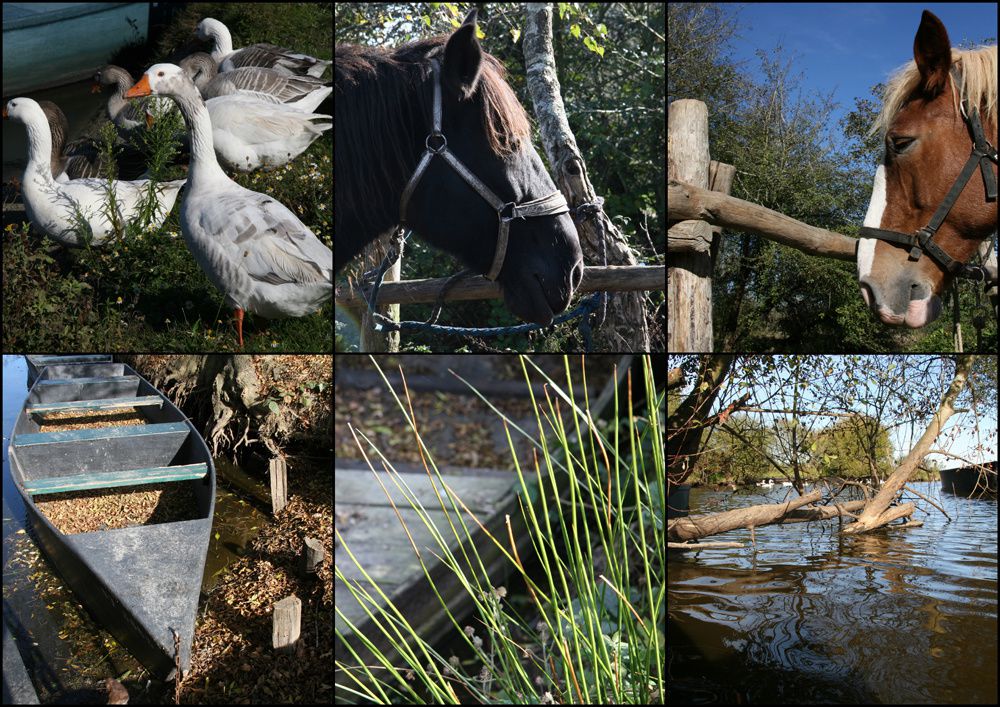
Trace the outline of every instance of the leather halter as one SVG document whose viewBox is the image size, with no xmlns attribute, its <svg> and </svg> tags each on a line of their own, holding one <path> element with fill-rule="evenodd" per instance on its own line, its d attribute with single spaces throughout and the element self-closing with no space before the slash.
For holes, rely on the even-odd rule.
<svg viewBox="0 0 1000 707">
<path fill-rule="evenodd" d="M 924 251 L 947 272 L 955 276 L 978 280 L 985 279 L 986 275 L 983 269 L 954 259 L 934 242 L 933 238 L 962 192 L 978 165 L 981 170 L 987 201 L 995 201 L 997 197 L 997 183 L 989 162 L 996 163 L 998 158 L 997 149 L 986 139 L 976 107 L 970 107 L 963 98 L 962 105 L 962 115 L 972 136 L 973 144 L 972 152 L 960 174 L 926 226 L 911 234 L 868 227 L 862 227 L 859 232 L 860 237 L 877 239 L 910 248 L 909 260 L 917 262 Z M 957 91 L 958 77 L 953 67 L 951 76 Z"/>
<path fill-rule="evenodd" d="M 400 203 L 400 223 L 406 223 L 408 203 L 413 192 L 435 155 L 442 157 L 479 195 L 497 211 L 499 222 L 498 236 L 493 261 L 485 277 L 490 280 L 495 280 L 499 274 L 504 261 L 508 240 L 510 223 L 513 219 L 563 214 L 570 211 L 563 195 L 558 190 L 542 198 L 519 203 L 503 201 L 468 169 L 448 148 L 446 139 L 442 132 L 442 110 L 440 68 L 437 59 L 430 59 L 434 84 L 433 128 L 425 140 L 425 150 L 413 174 L 404 188 Z"/>
</svg>

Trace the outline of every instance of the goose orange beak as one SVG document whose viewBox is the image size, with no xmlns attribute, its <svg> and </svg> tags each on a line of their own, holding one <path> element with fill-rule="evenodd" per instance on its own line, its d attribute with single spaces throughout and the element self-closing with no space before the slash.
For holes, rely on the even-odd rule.
<svg viewBox="0 0 1000 707">
<path fill-rule="evenodd" d="M 136 84 L 127 91 L 124 95 L 125 98 L 131 98 L 147 96 L 151 95 L 152 93 L 148 80 L 145 73 Z"/>
</svg>

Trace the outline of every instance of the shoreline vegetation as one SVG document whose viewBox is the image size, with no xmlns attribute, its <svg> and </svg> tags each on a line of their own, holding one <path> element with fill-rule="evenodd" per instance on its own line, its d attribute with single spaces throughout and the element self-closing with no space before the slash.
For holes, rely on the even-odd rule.
<svg viewBox="0 0 1000 707">
<path fill-rule="evenodd" d="M 717 490 L 747 489 L 756 487 L 760 483 L 772 480 L 775 486 L 780 486 L 784 483 L 794 483 L 791 479 L 775 475 L 743 480 L 717 479 L 710 477 L 706 479 L 696 478 L 689 478 L 684 483 L 689 485 L 693 488 L 707 488 Z M 859 483 L 870 483 L 871 477 L 814 476 L 812 477 L 803 477 L 802 481 L 807 487 L 828 482 L 832 484 L 838 484 L 848 481 Z M 935 469 L 931 472 L 921 471 L 916 472 L 909 480 L 916 482 L 933 482 L 940 481 L 940 470 Z"/>
</svg>

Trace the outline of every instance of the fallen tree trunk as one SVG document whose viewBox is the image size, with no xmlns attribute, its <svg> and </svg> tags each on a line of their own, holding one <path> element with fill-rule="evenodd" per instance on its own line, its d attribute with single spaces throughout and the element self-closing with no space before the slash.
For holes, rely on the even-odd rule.
<svg viewBox="0 0 1000 707">
<path fill-rule="evenodd" d="M 758 527 L 782 521 L 793 511 L 816 501 L 822 498 L 822 491 L 816 491 L 780 504 L 770 504 L 732 510 L 714 514 L 695 515 L 668 521 L 668 540 L 679 541 L 691 540 L 739 528 Z"/>
<path fill-rule="evenodd" d="M 843 532 L 849 534 L 861 533 L 880 527 L 897 518 L 912 514 L 913 510 L 912 504 L 906 504 L 889 509 L 890 505 L 898 493 L 923 461 L 947 421 L 955 412 L 955 402 L 964 387 L 971 372 L 975 356 L 957 356 L 955 375 L 939 406 L 926 430 L 896 470 L 885 481 L 881 489 L 859 516 L 858 520 L 844 528 Z M 909 513 L 898 513 L 907 506 L 911 507 Z"/>
<path fill-rule="evenodd" d="M 844 514 L 863 509 L 867 501 L 859 500 L 814 507 L 800 508 L 791 512 L 782 522 L 786 523 L 793 522 L 808 522 L 831 519 Z"/>
<path fill-rule="evenodd" d="M 796 499 L 792 509 L 782 513 L 792 502 L 748 507 L 720 513 L 695 515 L 668 522 L 668 537 L 677 540 L 691 540 L 746 527 L 760 527 L 765 525 L 821 521 L 846 515 L 854 518 L 854 511 L 862 510 L 868 502 L 864 500 L 851 501 L 821 506 L 807 505 L 818 499 L 820 491 Z M 668 548 L 682 550 L 743 547 L 743 543 L 731 542 L 689 543 L 668 542 Z M 884 514 L 886 522 L 912 515 L 915 509 L 913 504 L 908 503 L 893 507 Z M 892 528 L 919 527 L 923 523 L 912 521 Z"/>
</svg>

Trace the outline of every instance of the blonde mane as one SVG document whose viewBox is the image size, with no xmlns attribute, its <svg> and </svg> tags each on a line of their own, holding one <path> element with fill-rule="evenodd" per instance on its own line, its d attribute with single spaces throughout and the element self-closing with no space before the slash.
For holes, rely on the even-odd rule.
<svg viewBox="0 0 1000 707">
<path fill-rule="evenodd" d="M 980 117 L 986 129 L 987 124 L 995 129 L 997 116 L 997 45 L 967 50 L 952 49 L 952 63 L 957 66 L 961 83 L 957 91 L 951 91 L 956 112 L 960 111 L 959 100 L 965 100 L 970 105 L 979 107 Z M 868 134 L 879 133 L 883 135 L 922 80 L 915 62 L 911 60 L 893 72 L 885 87 L 883 98 L 883 107 Z"/>
</svg>

